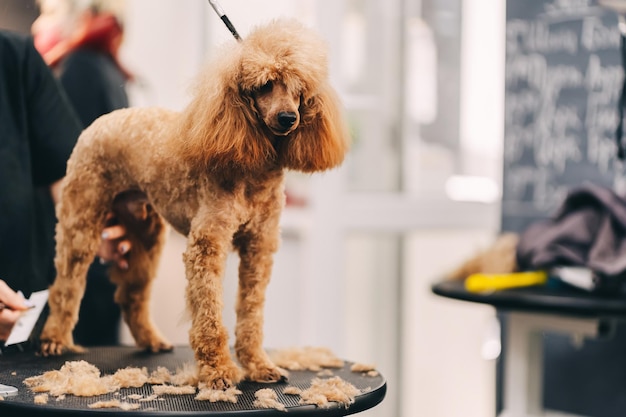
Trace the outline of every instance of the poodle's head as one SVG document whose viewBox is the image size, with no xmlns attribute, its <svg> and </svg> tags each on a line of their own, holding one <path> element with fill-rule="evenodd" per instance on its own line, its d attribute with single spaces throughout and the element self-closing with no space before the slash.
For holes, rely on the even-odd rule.
<svg viewBox="0 0 626 417">
<path fill-rule="evenodd" d="M 230 44 L 218 54 L 217 59 L 199 86 L 194 100 L 187 110 L 184 129 L 188 137 L 186 151 L 189 157 L 200 157 L 211 170 L 236 169 L 242 171 L 254 171 L 273 167 L 286 168 L 309 172 L 325 170 L 341 164 L 348 149 L 348 134 L 336 94 L 329 84 L 325 44 L 316 33 L 295 21 L 282 19 L 255 29 L 240 43 Z"/>
<path fill-rule="evenodd" d="M 287 136 L 298 128 L 300 121 L 300 111 L 301 94 L 299 90 L 293 91 L 280 79 L 270 79 L 247 93 L 252 100 L 254 108 L 258 114 L 258 119 L 263 122 L 262 126 L 267 129 L 269 135 L 277 138 L 281 136 Z"/>
</svg>

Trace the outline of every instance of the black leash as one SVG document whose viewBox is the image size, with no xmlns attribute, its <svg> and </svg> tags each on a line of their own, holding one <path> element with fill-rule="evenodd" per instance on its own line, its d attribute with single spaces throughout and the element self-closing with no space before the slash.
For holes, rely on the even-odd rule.
<svg viewBox="0 0 626 417">
<path fill-rule="evenodd" d="M 241 41 L 241 38 L 234 26 L 230 20 L 225 14 L 223 10 L 216 0 L 208 0 L 210 4 L 229 30 L 237 41 Z"/>
<path fill-rule="evenodd" d="M 620 95 L 618 107 L 618 123 L 616 133 L 617 155 L 620 160 L 624 160 L 626 156 L 626 147 L 623 140 L 624 118 L 624 109 L 626 106 L 626 77 L 624 77 L 622 89 Z M 622 68 L 626 71 L 626 35 L 622 32 L 620 36 Z"/>
</svg>

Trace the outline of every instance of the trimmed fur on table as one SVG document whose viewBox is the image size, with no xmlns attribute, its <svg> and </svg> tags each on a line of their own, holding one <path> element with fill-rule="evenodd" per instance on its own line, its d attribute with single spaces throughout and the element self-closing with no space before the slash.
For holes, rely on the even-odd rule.
<svg viewBox="0 0 626 417">
<path fill-rule="evenodd" d="M 371 377 L 375 377 L 379 375 L 378 371 L 376 371 L 375 366 L 371 364 L 367 364 L 355 363 L 351 366 L 350 370 L 353 372 L 357 373 L 361 373 L 364 375 Z"/>
<path fill-rule="evenodd" d="M 269 388 L 264 388 L 266 389 L 261 389 L 255 392 L 255 397 L 256 399 L 253 403 L 254 406 L 258 408 L 272 408 L 276 409 L 280 411 L 287 411 L 285 405 L 279 402 L 277 393 L 273 389 Z"/>
<path fill-rule="evenodd" d="M 519 240 L 519 235 L 514 233 L 504 233 L 497 237 L 494 243 L 486 249 L 480 251 L 472 257 L 465 261 L 457 268 L 447 274 L 447 279 L 454 280 L 463 280 L 473 273 L 482 273 L 491 274 L 516 272 L 518 268 L 516 257 L 516 250 Z"/>
<path fill-rule="evenodd" d="M 293 348 L 278 350 L 271 352 L 269 356 L 276 365 L 284 369 L 298 371 L 304 370 L 315 371 L 322 371 L 322 368 L 340 368 L 344 366 L 343 360 L 334 355 L 331 350 L 323 347 L 305 347 L 301 348 Z"/>
<path fill-rule="evenodd" d="M 198 372 L 195 364 L 185 363 L 172 374 L 166 367 L 160 367 L 148 374 L 147 368 L 128 367 L 118 370 L 112 375 L 102 375 L 97 367 L 85 361 L 68 361 L 58 370 L 54 370 L 25 379 L 24 383 L 34 392 L 40 393 L 35 398 L 35 404 L 46 404 L 49 396 L 56 397 L 56 401 L 62 400 L 68 394 L 79 396 L 96 396 L 109 393 L 119 396 L 120 388 L 140 387 L 151 383 L 153 395 L 146 397 L 140 394 L 130 394 L 120 399 L 98 401 L 89 405 L 90 408 L 120 408 L 124 410 L 132 410 L 141 408 L 139 403 L 158 399 L 162 395 L 175 395 L 196 394 L 195 400 L 215 402 L 237 402 L 237 396 L 243 393 L 235 387 L 222 390 L 212 389 L 198 380 Z M 363 392 L 338 376 L 334 376 L 329 368 L 340 368 L 344 366 L 344 361 L 335 356 L 330 349 L 319 347 L 306 347 L 271 351 L 271 355 L 276 364 L 287 369 L 317 371 L 318 377 L 313 379 L 310 388 L 303 390 L 293 386 L 283 388 L 283 394 L 300 396 L 299 404 L 310 404 L 325 408 L 330 407 L 330 402 L 336 402 L 347 407 L 354 402 L 356 396 Z M 255 392 L 254 406 L 258 408 L 273 408 L 286 412 L 286 406 L 278 401 L 277 392 L 271 388 L 264 388 Z M 350 371 L 373 377 L 379 375 L 372 364 L 353 363 Z M 132 400 L 138 403 L 131 403 L 121 400 Z"/>
<path fill-rule="evenodd" d="M 46 393 L 42 394 L 39 394 L 34 396 L 34 403 L 37 404 L 44 405 L 42 404 L 47 404 L 49 398 L 48 394 L 44 394 Z"/>
<path fill-rule="evenodd" d="M 350 383 L 338 376 L 328 378 L 315 378 L 311 381 L 311 385 L 308 389 L 304 390 L 294 386 L 287 386 L 282 392 L 286 395 L 295 395 L 300 396 L 299 403 L 303 405 L 315 405 L 321 408 L 327 408 L 331 407 L 331 403 L 337 403 L 346 407 L 354 403 L 356 396 L 366 391 L 362 391 Z M 279 402 L 277 393 L 271 388 L 265 388 L 255 392 L 256 399 L 253 403 L 255 407 L 262 408 L 274 408 L 281 411 L 287 411 L 284 404 Z"/>
<path fill-rule="evenodd" d="M 313 378 L 310 388 L 304 390 L 290 385 L 283 390 L 283 394 L 300 396 L 299 404 L 311 404 L 323 408 L 330 407 L 331 402 L 336 402 L 347 407 L 354 402 L 356 396 L 363 392 L 338 376 L 327 378 Z M 340 368 L 344 367 L 344 361 L 337 357 L 330 349 L 322 347 L 305 347 L 303 348 L 292 348 L 273 351 L 270 354 L 271 359 L 280 367 L 290 370 L 302 370 L 317 371 L 319 377 L 332 376 L 332 372 L 329 368 Z M 351 372 L 360 373 L 372 377 L 379 376 L 374 366 L 369 364 L 355 363 L 351 367 Z"/>
<path fill-rule="evenodd" d="M 337 376 L 331 378 L 325 379 L 316 378 L 312 380 L 311 387 L 303 391 L 299 394 L 301 398 L 300 401 L 301 404 L 313 404 L 321 408 L 326 408 L 331 406 L 330 402 L 336 402 L 347 407 L 355 401 L 355 397 L 362 392 L 353 385 L 339 377 Z"/>
<path fill-rule="evenodd" d="M 196 396 L 195 399 L 200 401 L 219 402 L 226 402 L 237 403 L 237 395 L 241 395 L 243 393 L 235 387 L 231 387 L 225 390 L 218 390 L 206 388 L 202 388 Z"/>
<path fill-rule="evenodd" d="M 123 410 L 136 410 L 140 408 L 140 405 L 121 401 L 116 399 L 105 401 L 99 401 L 87 406 L 92 409 L 113 408 L 119 408 Z"/>
<path fill-rule="evenodd" d="M 118 390 L 122 388 L 137 388 L 150 383 L 154 394 L 147 397 L 137 394 L 129 395 L 125 398 L 142 402 L 158 399 L 160 395 L 168 394 L 173 395 L 196 394 L 196 386 L 200 385 L 196 400 L 237 402 L 236 396 L 242 392 L 233 387 L 226 390 L 215 390 L 206 388 L 203 384 L 198 384 L 198 373 L 194 364 L 185 363 L 172 374 L 167 368 L 159 367 L 149 375 L 146 368 L 129 367 L 121 369 L 110 375 L 102 375 L 97 367 L 85 361 L 68 361 L 58 370 L 49 371 L 37 376 L 25 379 L 24 383 L 34 392 L 43 393 L 35 396 L 35 403 L 42 404 L 47 401 L 49 395 L 55 397 L 58 401 L 64 399 L 66 394 L 88 397 L 112 393 L 119 396 Z M 108 408 L 115 407 L 125 409 L 136 409 L 127 407 L 124 402 L 117 401 L 101 402 L 91 404 L 96 408 Z"/>
</svg>

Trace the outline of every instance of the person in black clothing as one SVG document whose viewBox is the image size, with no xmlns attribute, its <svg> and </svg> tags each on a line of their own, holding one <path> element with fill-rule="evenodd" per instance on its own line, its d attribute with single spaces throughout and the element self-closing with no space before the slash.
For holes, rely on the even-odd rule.
<svg viewBox="0 0 626 417">
<path fill-rule="evenodd" d="M 115 1 L 39 0 L 40 15 L 31 25 L 36 47 L 59 80 L 85 128 L 100 116 L 117 109 L 128 107 L 129 102 L 125 87 L 126 83 L 133 76 L 121 65 L 118 55 L 123 33 L 118 10 L 110 8 L 119 4 Z M 100 345 L 114 345 L 119 343 L 119 325 L 121 314 L 119 307 L 113 302 L 115 287 L 108 279 L 107 266 L 96 261 L 90 267 L 86 289 L 79 315 L 79 320 L 73 334 L 76 343 L 87 346 Z"/>
<path fill-rule="evenodd" d="M 123 39 L 122 14 L 120 2 L 115 0 L 38 0 L 41 14 L 32 24 L 31 29 L 36 47 L 60 81 L 84 126 L 88 126 L 99 116 L 129 105 L 125 84 L 134 77 L 123 65 L 119 58 L 119 49 Z"/>
<path fill-rule="evenodd" d="M 54 228 L 56 221 L 54 213 L 54 203 L 58 196 L 59 183 L 65 173 L 66 163 L 82 128 L 62 89 L 33 45 L 32 39 L 5 31 L 0 31 L 0 280 L 0 303 L 8 308 L 0 308 L 0 340 L 5 340 L 18 315 L 26 306 L 15 291 L 20 290 L 27 297 L 33 292 L 47 288 L 54 279 Z M 108 237 L 98 255 L 107 260 L 116 262 L 118 267 L 128 267 L 122 252 L 130 250 L 129 242 L 121 239 L 125 230 L 119 226 L 104 229 Z"/>
</svg>

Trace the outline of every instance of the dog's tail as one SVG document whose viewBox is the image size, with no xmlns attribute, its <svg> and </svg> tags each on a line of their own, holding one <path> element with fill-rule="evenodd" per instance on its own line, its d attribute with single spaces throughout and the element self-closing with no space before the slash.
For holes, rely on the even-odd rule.
<svg viewBox="0 0 626 417">
<path fill-rule="evenodd" d="M 516 272 L 518 268 L 516 257 L 516 252 L 519 236 L 514 233 L 504 233 L 498 237 L 491 247 L 481 251 L 471 258 L 465 261 L 457 268 L 447 274 L 447 279 L 454 280 L 462 280 L 474 273 L 486 273 L 490 274 L 497 273 L 507 273 Z"/>
</svg>

